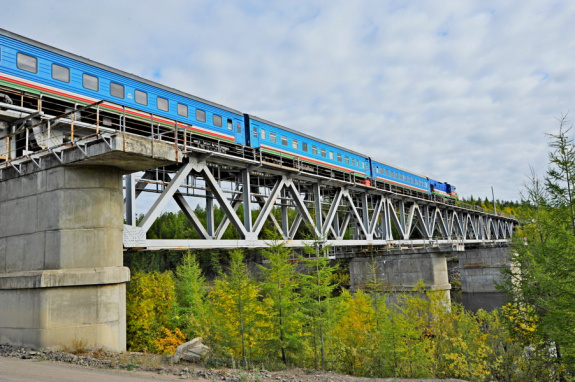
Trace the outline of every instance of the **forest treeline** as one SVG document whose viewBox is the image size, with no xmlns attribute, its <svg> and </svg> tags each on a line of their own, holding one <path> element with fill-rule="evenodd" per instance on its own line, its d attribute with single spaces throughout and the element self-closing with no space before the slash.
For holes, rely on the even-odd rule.
<svg viewBox="0 0 575 382">
<path fill-rule="evenodd" d="M 207 362 L 238 367 L 263 367 L 267 369 L 291 366 L 329 370 L 365 377 L 458 378 L 476 381 L 505 381 L 546 380 L 549 375 L 559 376 L 565 368 L 550 357 L 545 358 L 525 351 L 533 337 L 535 323 L 523 321 L 524 309 L 510 303 L 502 311 L 472 313 L 455 304 L 446 304 L 443 295 L 428 291 L 421 285 L 416 293 L 389 296 L 375 276 L 379 272 L 374 261 L 372 280 L 366 286 L 367 291 L 358 291 L 353 295 L 346 289 L 337 289 L 336 268 L 327 257 L 303 258 L 294 263 L 292 253 L 279 242 L 262 251 L 263 265 L 257 266 L 257 272 L 248 269 L 242 249 L 229 252 L 230 262 L 211 282 L 204 277 L 197 255 L 185 254 L 174 272 L 136 271 L 127 289 L 128 346 L 130 350 L 171 354 L 180 343 L 200 336 L 212 351 Z"/>
<path fill-rule="evenodd" d="M 522 224 L 516 229 L 510 251 L 511 267 L 504 270 L 500 289 L 509 294 L 509 303 L 496 311 L 471 313 L 455 303 L 448 304 L 438 295 L 421 287 L 415 293 L 389 296 L 376 277 L 378 271 L 374 261 L 373 276 L 365 289 L 352 294 L 345 284 L 346 265 L 336 266 L 314 248 L 308 248 L 311 258 L 299 258 L 277 241 L 260 253 L 246 252 L 240 249 L 225 253 L 207 251 L 195 253 L 126 254 L 125 260 L 133 272 L 127 291 L 128 346 L 130 350 L 169 353 L 186 340 L 201 336 L 211 351 L 206 363 L 253 367 L 276 368 L 293 366 L 329 370 L 366 377 L 458 378 L 473 381 L 569 381 L 575 378 L 575 148 L 568 135 L 570 131 L 566 118 L 562 118 L 558 133 L 549 134 L 549 170 L 542 177 L 534 172 L 525 183 L 521 202 L 497 202 L 497 210 L 517 216 Z M 164 214 L 155 224 L 150 237 L 193 238 L 193 231 L 184 214 Z M 494 205 L 488 200 L 469 198 L 466 202 L 491 210 Z"/>
</svg>

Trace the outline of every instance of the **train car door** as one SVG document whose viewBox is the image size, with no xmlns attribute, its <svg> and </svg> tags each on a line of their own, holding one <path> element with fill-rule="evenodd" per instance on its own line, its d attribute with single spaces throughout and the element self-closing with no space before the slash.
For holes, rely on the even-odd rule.
<svg viewBox="0 0 575 382">
<path fill-rule="evenodd" d="M 250 146 L 255 148 L 260 147 L 260 129 L 259 124 L 255 121 L 251 120 L 247 128 L 249 129 L 249 144 Z"/>
<path fill-rule="evenodd" d="M 229 119 L 227 121 L 229 130 L 233 130 L 235 138 L 235 142 L 239 144 L 245 145 L 246 143 L 245 134 L 243 126 L 243 122 L 242 119 L 233 117 L 233 120 Z"/>
</svg>

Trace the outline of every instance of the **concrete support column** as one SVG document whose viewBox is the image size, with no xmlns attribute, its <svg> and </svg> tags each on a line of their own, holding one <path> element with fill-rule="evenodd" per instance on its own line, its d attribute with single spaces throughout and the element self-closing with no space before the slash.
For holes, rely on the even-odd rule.
<svg viewBox="0 0 575 382">
<path fill-rule="evenodd" d="M 492 248 L 487 248 L 467 249 L 463 252 L 458 253 L 462 293 L 497 293 L 496 285 L 501 279 L 501 269 L 510 267 L 509 253 L 510 247 L 494 247 Z"/>
<path fill-rule="evenodd" d="M 123 266 L 122 243 L 123 215 L 122 175 L 119 170 L 107 167 L 58 167 L 0 181 L 0 342 L 37 348 L 69 345 L 73 340 L 83 341 L 89 346 L 102 346 L 116 350 L 126 350 L 125 282 L 129 281 L 129 269 Z"/>
<path fill-rule="evenodd" d="M 374 270 L 379 284 L 385 291 L 394 292 L 411 292 L 419 281 L 423 281 L 427 290 L 437 291 L 444 295 L 444 299 L 449 299 L 449 293 L 451 286 L 448 281 L 448 275 L 446 258 L 443 253 L 426 253 L 394 254 L 388 254 L 372 258 L 353 258 L 350 263 L 350 280 L 352 290 L 363 289 L 373 280 Z"/>
</svg>

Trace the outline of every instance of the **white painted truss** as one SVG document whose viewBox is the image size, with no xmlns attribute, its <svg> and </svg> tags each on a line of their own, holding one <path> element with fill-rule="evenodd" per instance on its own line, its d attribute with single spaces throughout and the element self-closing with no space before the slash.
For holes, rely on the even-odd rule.
<svg viewBox="0 0 575 382">
<path fill-rule="evenodd" d="M 368 246 L 386 248 L 421 247 L 437 245 L 452 246 L 453 250 L 462 250 L 466 244 L 505 244 L 511 238 L 516 220 L 505 216 L 499 216 L 444 203 L 400 194 L 360 184 L 334 180 L 316 179 L 289 169 L 278 169 L 250 163 L 223 163 L 207 155 L 193 155 L 189 153 L 181 166 L 151 170 L 139 175 L 131 174 L 126 177 L 126 223 L 124 233 L 124 246 L 128 248 L 154 250 L 162 249 L 264 247 L 274 240 L 280 240 L 290 247 L 314 245 L 345 247 Z M 147 234 L 154 222 L 164 211 L 170 200 L 174 200 L 196 232 L 195 238 L 185 239 L 167 238 L 149 240 Z M 137 220 L 135 213 L 136 198 L 145 191 L 156 192 L 158 197 L 144 215 Z M 191 205 L 201 205 L 206 217 L 199 217 Z M 216 220 L 217 208 L 224 214 Z"/>
</svg>

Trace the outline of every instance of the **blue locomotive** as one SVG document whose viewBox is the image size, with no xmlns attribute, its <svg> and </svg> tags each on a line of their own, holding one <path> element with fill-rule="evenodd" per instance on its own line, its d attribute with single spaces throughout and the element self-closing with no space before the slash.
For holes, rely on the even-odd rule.
<svg viewBox="0 0 575 382">
<path fill-rule="evenodd" d="M 133 75 L 18 35 L 0 28 L 0 86 L 41 95 L 45 99 L 51 98 L 68 104 L 74 108 L 103 100 L 102 110 L 122 111 L 129 119 L 162 124 L 167 128 L 185 129 L 198 137 L 213 141 L 249 146 L 257 149 L 268 158 L 287 158 L 298 161 L 300 167 L 318 173 L 324 172 L 348 174 L 361 179 L 362 184 L 415 195 L 437 196 L 450 200 L 458 199 L 455 187 L 374 159 L 368 156 L 286 127 Z"/>
</svg>

